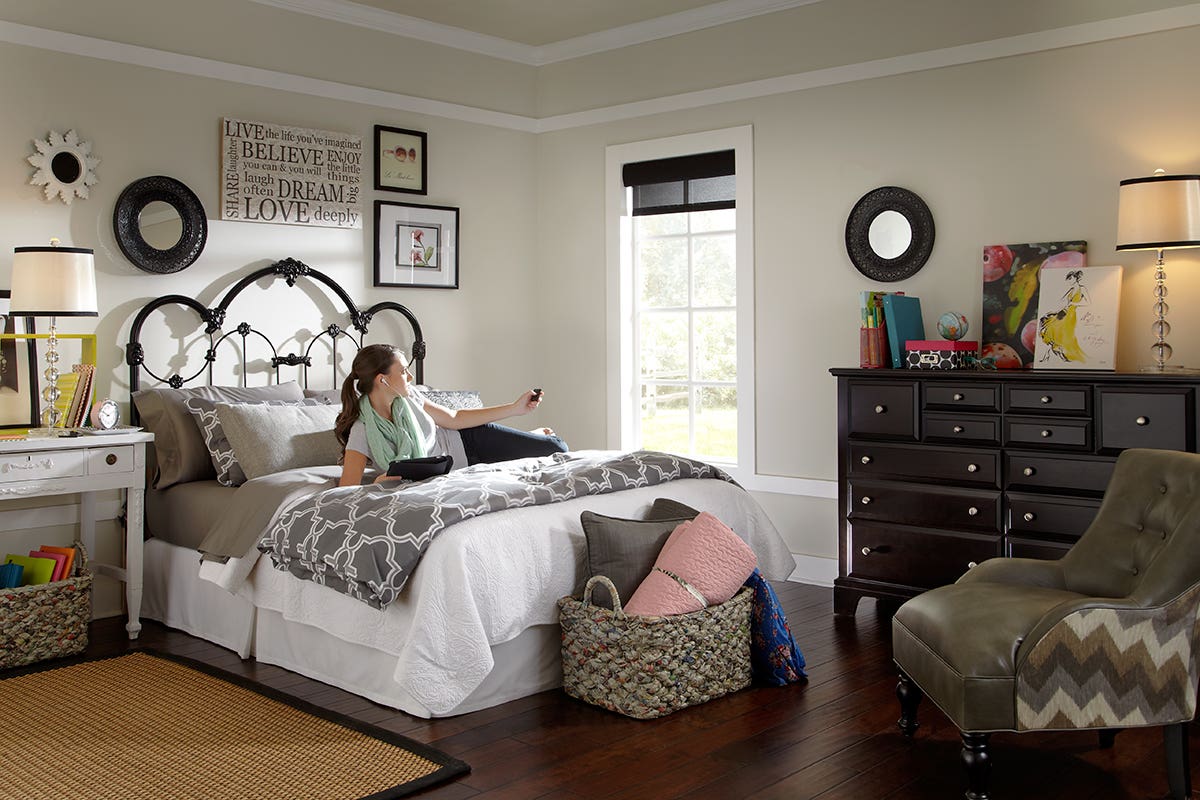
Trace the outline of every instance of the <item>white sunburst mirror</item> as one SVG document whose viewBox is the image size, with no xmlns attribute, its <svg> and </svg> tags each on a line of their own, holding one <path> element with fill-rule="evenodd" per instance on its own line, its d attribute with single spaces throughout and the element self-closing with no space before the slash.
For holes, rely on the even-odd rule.
<svg viewBox="0 0 1200 800">
<path fill-rule="evenodd" d="M 43 186 L 46 200 L 53 199 L 57 194 L 64 203 L 70 205 L 75 197 L 86 199 L 89 195 L 89 188 L 98 182 L 95 169 L 101 161 L 91 155 L 91 143 L 80 139 L 73 129 L 62 135 L 52 130 L 46 140 L 35 139 L 33 143 L 38 152 L 28 157 L 28 162 L 37 168 L 29 183 Z"/>
</svg>

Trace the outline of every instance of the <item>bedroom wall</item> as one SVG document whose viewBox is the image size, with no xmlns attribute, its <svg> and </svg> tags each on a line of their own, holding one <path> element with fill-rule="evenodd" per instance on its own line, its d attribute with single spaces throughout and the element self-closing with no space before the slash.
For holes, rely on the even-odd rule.
<svg viewBox="0 0 1200 800">
<path fill-rule="evenodd" d="M 1091 264 L 1125 264 L 1118 360 L 1121 368 L 1134 369 L 1148 360 L 1153 254 L 1114 252 L 1118 181 L 1163 167 L 1169 172 L 1200 172 L 1200 104 L 1193 76 L 1200 70 L 1200 29 L 1194 27 L 1027 55 L 820 88 L 544 134 L 539 139 L 539 218 L 548 234 L 540 281 L 556 302 L 548 326 L 568 333 L 545 343 L 545 369 L 566 391 L 573 439 L 591 444 L 605 441 L 605 355 L 604 166 L 606 145 L 749 124 L 754 127 L 756 233 L 757 471 L 766 475 L 836 481 L 835 383 L 828 368 L 857 365 L 857 293 L 877 286 L 854 271 L 845 254 L 844 227 L 848 211 L 862 194 L 882 184 L 905 186 L 925 198 L 936 220 L 937 240 L 928 265 L 911 279 L 889 286 L 921 297 L 927 323 L 947 309 L 962 310 L 978 332 L 981 309 L 980 249 L 987 244 L 1083 238 L 1089 242 Z M 796 555 L 836 558 L 836 501 L 803 496 L 760 495 Z M 1177 363 L 1200 367 L 1200 320 L 1187 310 L 1200 298 L 1200 259 L 1195 251 L 1176 251 L 1167 258 Z M 659 62 L 647 56 L 633 66 L 651 74 Z"/>
</svg>

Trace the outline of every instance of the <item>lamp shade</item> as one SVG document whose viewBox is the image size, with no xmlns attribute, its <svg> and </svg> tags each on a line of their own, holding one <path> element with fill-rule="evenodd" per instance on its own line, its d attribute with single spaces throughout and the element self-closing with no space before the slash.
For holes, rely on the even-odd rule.
<svg viewBox="0 0 1200 800">
<path fill-rule="evenodd" d="M 1200 247 L 1200 175 L 1157 175 L 1120 181 L 1117 242 L 1116 250 L 1158 250 Z"/>
<path fill-rule="evenodd" d="M 84 248 L 41 246 L 14 248 L 10 305 L 10 315 L 17 316 L 98 316 L 98 307 L 94 268 L 93 250 Z"/>
</svg>

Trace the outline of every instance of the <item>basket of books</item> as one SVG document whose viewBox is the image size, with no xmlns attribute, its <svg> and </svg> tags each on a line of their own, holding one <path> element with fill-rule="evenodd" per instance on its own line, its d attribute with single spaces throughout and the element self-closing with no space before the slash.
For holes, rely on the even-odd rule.
<svg viewBox="0 0 1200 800">
<path fill-rule="evenodd" d="M 0 668 L 13 668 L 46 659 L 77 655 L 87 647 L 91 608 L 92 573 L 87 568 L 87 554 L 82 544 L 77 542 L 70 548 L 45 547 L 26 556 L 7 555 L 3 568 L 5 581 L 0 586 L 7 586 L 14 582 L 13 576 L 24 584 L 0 589 Z M 10 567 L 21 566 L 19 571 Z"/>
<path fill-rule="evenodd" d="M 624 614 L 616 586 L 605 576 L 594 576 L 587 582 L 582 600 L 566 596 L 559 600 L 564 688 L 570 696 L 637 719 L 660 717 L 686 707 L 696 705 L 748 686 L 751 681 L 750 624 L 753 590 L 744 587 L 731 600 L 690 613 L 666 616 L 636 616 Z M 592 588 L 600 582 L 612 593 L 613 610 L 591 604 Z"/>
</svg>

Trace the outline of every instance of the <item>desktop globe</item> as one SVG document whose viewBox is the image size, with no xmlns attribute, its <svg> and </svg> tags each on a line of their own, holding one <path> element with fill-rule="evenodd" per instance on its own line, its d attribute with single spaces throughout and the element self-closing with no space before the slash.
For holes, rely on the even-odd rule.
<svg viewBox="0 0 1200 800">
<path fill-rule="evenodd" d="M 969 328 L 969 322 L 963 314 L 952 311 L 948 311 L 940 316 L 936 324 L 938 332 L 945 340 L 958 341 L 965 336 Z"/>
</svg>

